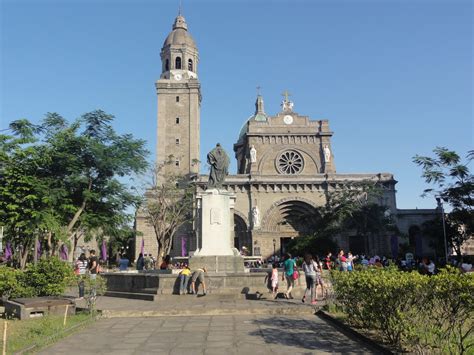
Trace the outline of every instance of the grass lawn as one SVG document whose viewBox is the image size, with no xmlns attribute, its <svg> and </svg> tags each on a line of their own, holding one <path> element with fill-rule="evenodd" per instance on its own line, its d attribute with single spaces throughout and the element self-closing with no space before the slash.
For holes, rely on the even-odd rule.
<svg viewBox="0 0 474 355">
<path fill-rule="evenodd" d="M 37 346 L 30 352 L 36 351 L 47 345 L 51 344 L 62 338 L 63 338 L 89 324 L 95 321 L 95 318 L 88 314 L 83 313 L 67 317 L 67 323 L 65 327 L 63 325 L 63 316 L 49 316 L 28 320 L 8 320 L 7 335 L 7 354 L 12 354 L 35 345 Z M 1 322 L 0 328 L 1 330 L 0 343 L 3 348 L 3 342 L 4 320 L 0 320 Z"/>
</svg>

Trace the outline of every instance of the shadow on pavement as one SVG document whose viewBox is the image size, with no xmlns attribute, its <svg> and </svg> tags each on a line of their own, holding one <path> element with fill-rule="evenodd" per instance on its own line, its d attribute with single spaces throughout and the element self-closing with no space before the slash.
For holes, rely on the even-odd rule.
<svg viewBox="0 0 474 355">
<path fill-rule="evenodd" d="M 250 336 L 263 337 L 266 343 L 279 344 L 286 346 L 310 350 L 316 350 L 329 352 L 344 353 L 342 354 L 353 353 L 366 354 L 371 352 L 363 345 L 345 336 L 336 329 L 327 323 L 300 319 L 294 319 L 282 317 L 269 317 L 269 318 L 253 320 L 254 324 L 259 324 L 260 330 L 249 332 Z"/>
</svg>

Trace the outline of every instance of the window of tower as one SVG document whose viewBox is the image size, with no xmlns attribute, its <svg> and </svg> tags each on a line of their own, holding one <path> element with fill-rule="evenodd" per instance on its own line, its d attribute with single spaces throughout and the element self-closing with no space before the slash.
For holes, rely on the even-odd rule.
<svg viewBox="0 0 474 355">
<path fill-rule="evenodd" d="M 176 119 L 175 123 L 178 124 L 180 123 L 180 118 L 178 117 L 176 117 Z"/>
<path fill-rule="evenodd" d="M 180 162 L 177 158 L 175 161 L 175 166 L 178 167 L 180 166 Z"/>
<path fill-rule="evenodd" d="M 165 71 L 169 71 L 169 59 L 166 59 L 165 66 Z"/>
<path fill-rule="evenodd" d="M 177 138 L 175 140 L 176 145 L 180 145 L 180 140 L 181 139 Z"/>
<path fill-rule="evenodd" d="M 176 96 L 176 102 L 179 102 L 180 100 L 179 96 Z"/>
<path fill-rule="evenodd" d="M 175 62 L 175 69 L 180 69 L 182 68 L 181 63 L 181 57 L 176 57 Z"/>
<path fill-rule="evenodd" d="M 192 59 L 189 59 L 188 62 L 188 69 L 189 71 L 193 71 L 193 63 Z"/>
</svg>

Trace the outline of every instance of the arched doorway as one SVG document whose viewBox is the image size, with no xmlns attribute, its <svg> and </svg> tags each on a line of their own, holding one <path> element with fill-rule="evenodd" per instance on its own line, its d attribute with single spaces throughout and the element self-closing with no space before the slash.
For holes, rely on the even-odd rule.
<svg viewBox="0 0 474 355">
<path fill-rule="evenodd" d="M 250 234 L 246 223 L 243 218 L 236 214 L 234 214 L 234 247 L 240 251 L 244 245 L 250 252 L 252 247 Z"/>
<path fill-rule="evenodd" d="M 308 202 L 300 200 L 292 200 L 281 201 L 275 204 L 268 212 L 263 221 L 262 225 L 265 232 L 270 232 L 272 237 L 276 240 L 277 250 L 277 254 L 282 255 L 287 252 L 287 247 L 291 240 L 296 237 L 309 235 L 313 233 L 317 227 L 317 211 L 315 207 Z"/>
</svg>

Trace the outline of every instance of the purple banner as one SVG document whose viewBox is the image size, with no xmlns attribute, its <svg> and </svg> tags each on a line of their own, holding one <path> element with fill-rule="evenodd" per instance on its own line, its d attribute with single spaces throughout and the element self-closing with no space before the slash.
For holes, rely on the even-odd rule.
<svg viewBox="0 0 474 355">
<path fill-rule="evenodd" d="M 144 254 L 144 239 L 142 236 L 141 247 L 140 252 L 143 256 Z"/>
<path fill-rule="evenodd" d="M 101 248 L 101 260 L 106 261 L 107 259 L 107 249 L 105 240 L 103 240 Z"/>
<path fill-rule="evenodd" d="M 182 257 L 187 256 L 187 236 L 181 236 L 181 255 Z"/>
<path fill-rule="evenodd" d="M 41 245 L 40 241 L 38 239 L 37 242 L 37 258 L 40 259 L 42 254 Z"/>
<path fill-rule="evenodd" d="M 68 260 L 68 249 L 66 245 L 64 243 L 61 247 L 60 252 L 60 258 L 65 261 Z"/>
<path fill-rule="evenodd" d="M 12 250 L 10 242 L 7 242 L 5 252 L 5 256 L 6 260 L 10 260 L 12 257 Z"/>
</svg>

